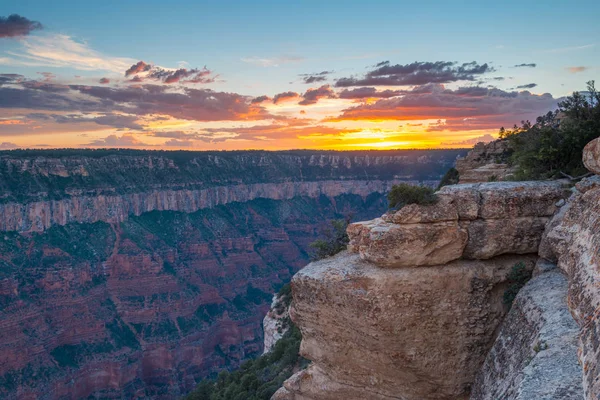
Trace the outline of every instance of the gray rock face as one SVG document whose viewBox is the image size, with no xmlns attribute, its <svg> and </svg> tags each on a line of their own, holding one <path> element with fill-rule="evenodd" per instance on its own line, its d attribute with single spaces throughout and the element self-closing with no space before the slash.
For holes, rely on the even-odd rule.
<svg viewBox="0 0 600 400">
<path fill-rule="evenodd" d="M 473 386 L 471 400 L 558 400 L 581 399 L 583 391 L 581 369 L 577 357 L 577 348 L 579 328 L 570 313 L 566 301 L 568 286 L 567 278 L 558 271 L 554 270 L 535 277 L 519 292 L 511 310 L 504 321 L 497 338 Z"/>
<path fill-rule="evenodd" d="M 362 258 L 379 266 L 392 268 L 439 265 L 461 258 L 474 259 L 487 259 L 503 254 L 521 254 L 536 253 L 546 224 L 551 216 L 560 208 L 556 205 L 569 194 L 560 181 L 548 182 L 502 182 L 454 185 L 442 188 L 438 193 L 439 201 L 433 205 L 409 205 L 375 220 L 356 223 L 349 226 L 350 250 L 359 253 Z"/>
</svg>

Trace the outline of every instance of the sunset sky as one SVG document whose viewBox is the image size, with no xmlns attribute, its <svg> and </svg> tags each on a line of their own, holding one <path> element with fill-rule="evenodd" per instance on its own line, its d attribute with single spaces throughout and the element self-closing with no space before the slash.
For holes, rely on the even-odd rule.
<svg viewBox="0 0 600 400">
<path fill-rule="evenodd" d="M 501 126 L 508 127 L 554 109 L 561 97 L 585 88 L 585 82 L 600 77 L 600 1 L 515 1 L 493 2 L 469 1 L 170 1 L 2 1 L 0 8 L 0 149 L 27 147 L 129 147 L 155 149 L 266 149 L 319 148 L 327 149 L 469 147 L 479 141 L 492 141 Z"/>
</svg>

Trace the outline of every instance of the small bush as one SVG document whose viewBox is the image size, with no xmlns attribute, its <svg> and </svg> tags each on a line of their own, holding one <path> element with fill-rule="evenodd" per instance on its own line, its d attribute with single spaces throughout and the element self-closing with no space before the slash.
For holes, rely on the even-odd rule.
<svg viewBox="0 0 600 400">
<path fill-rule="evenodd" d="M 424 186 L 417 186 L 401 183 L 392 187 L 392 189 L 388 195 L 389 208 L 398 209 L 410 204 L 429 205 L 433 204 L 438 200 L 432 188 Z"/>
<path fill-rule="evenodd" d="M 319 239 L 311 243 L 310 246 L 314 251 L 310 258 L 314 261 L 330 257 L 346 249 L 349 242 L 349 238 L 346 232 L 346 229 L 351 219 L 347 218 L 345 219 L 335 220 L 331 221 L 331 226 L 324 233 L 324 239 Z"/>
<path fill-rule="evenodd" d="M 519 262 L 514 265 L 511 270 L 507 278 L 509 285 L 508 289 L 504 292 L 503 299 L 503 303 L 510 308 L 512 304 L 518 293 L 532 277 L 532 271 L 528 269 L 523 262 Z"/>
<path fill-rule="evenodd" d="M 438 186 L 438 190 L 445 186 L 450 185 L 458 184 L 459 180 L 459 172 L 453 167 L 452 166 L 445 174 L 442 178 Z"/>
</svg>

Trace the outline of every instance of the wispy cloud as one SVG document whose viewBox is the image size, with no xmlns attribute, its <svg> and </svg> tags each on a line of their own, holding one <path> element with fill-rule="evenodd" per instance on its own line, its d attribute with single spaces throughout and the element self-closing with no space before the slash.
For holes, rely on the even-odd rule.
<svg viewBox="0 0 600 400">
<path fill-rule="evenodd" d="M 543 50 L 542 53 L 561 53 L 575 51 L 589 49 L 595 47 L 596 43 L 582 45 L 578 46 L 574 46 L 558 48 Z"/>
<path fill-rule="evenodd" d="M 571 73 L 577 73 L 586 71 L 588 68 L 589 67 L 581 66 L 575 66 L 571 67 L 568 67 L 565 69 Z"/>
<path fill-rule="evenodd" d="M 247 63 L 258 66 L 265 67 L 277 67 L 283 64 L 294 63 L 303 61 L 304 59 L 303 57 L 295 56 L 285 56 L 270 58 L 265 58 L 254 56 L 251 57 L 241 58 L 241 61 Z"/>
<path fill-rule="evenodd" d="M 135 61 L 134 59 L 108 56 L 93 49 L 85 41 L 77 41 L 70 36 L 61 34 L 52 34 L 52 35 L 29 37 L 20 40 L 22 46 L 21 50 L 6 52 L 7 57 L 0 57 L 0 64 L 12 66 L 33 66 L 73 68 L 77 70 L 96 71 L 107 71 L 121 73 L 130 67 Z"/>
</svg>

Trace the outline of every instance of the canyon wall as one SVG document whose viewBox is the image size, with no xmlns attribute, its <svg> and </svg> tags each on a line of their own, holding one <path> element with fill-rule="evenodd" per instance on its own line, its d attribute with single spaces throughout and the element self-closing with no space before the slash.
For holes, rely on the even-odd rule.
<svg viewBox="0 0 600 400">
<path fill-rule="evenodd" d="M 262 321 L 274 292 L 309 260 L 309 243 L 316 239 L 329 220 L 353 213 L 356 220 L 372 218 L 386 209 L 385 193 L 393 182 L 401 180 L 433 184 L 453 162 L 459 152 L 219 152 L 215 153 L 57 150 L 0 152 L 0 306 L 0 397 L 10 399 L 147 398 L 175 398 L 188 392 L 204 377 L 216 375 L 222 369 L 236 369 L 243 360 L 260 354 L 263 349 Z"/>
</svg>

